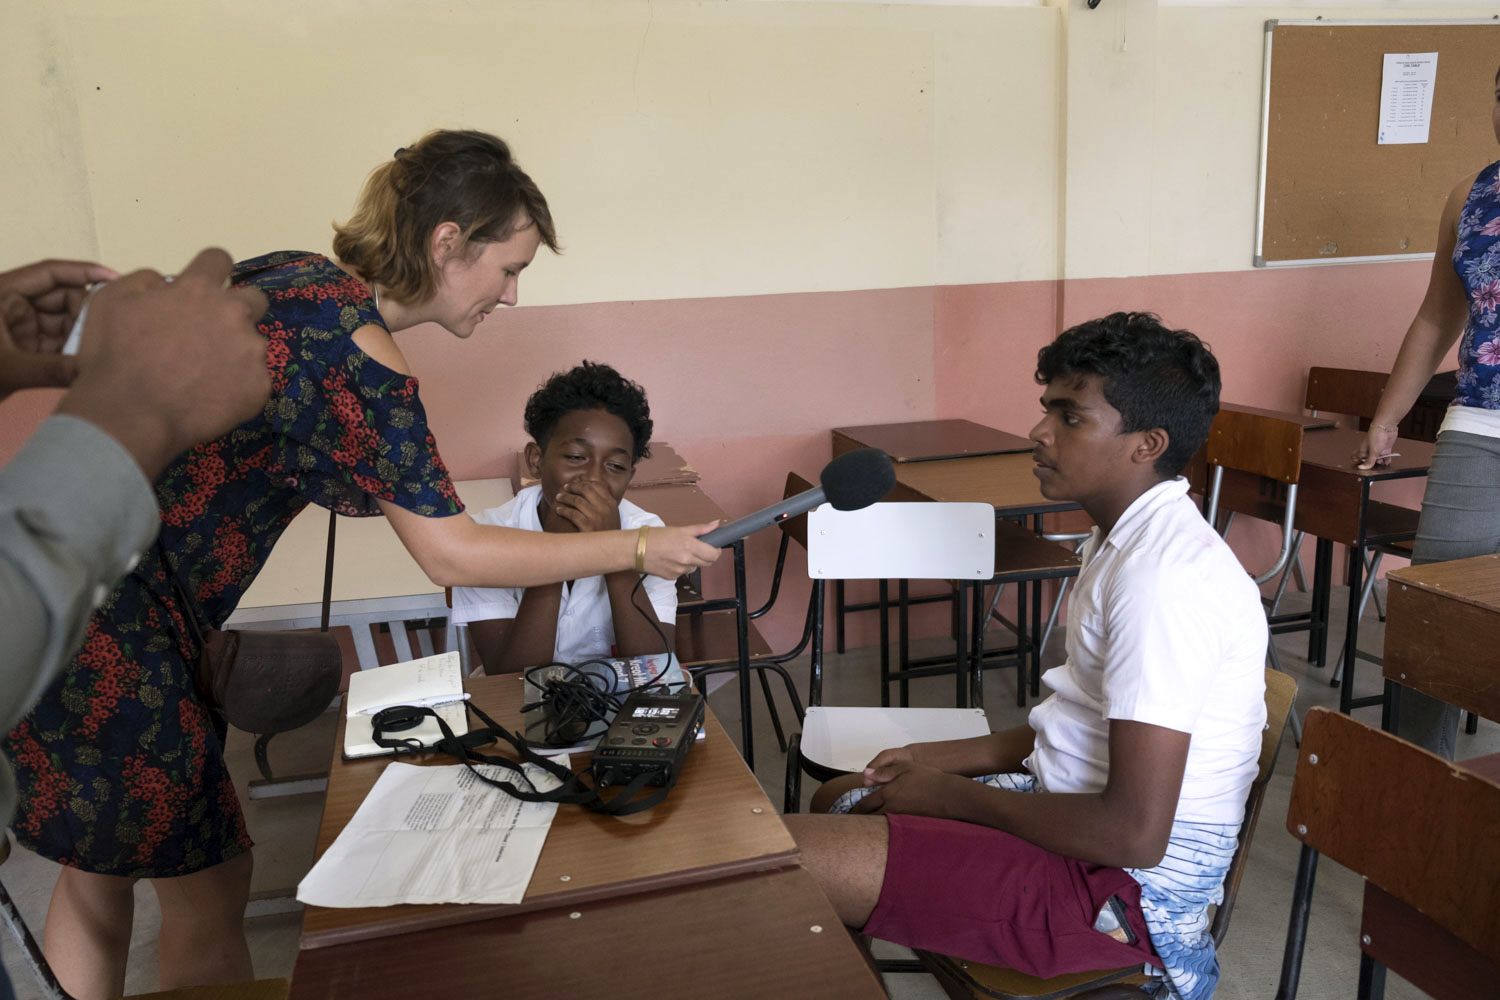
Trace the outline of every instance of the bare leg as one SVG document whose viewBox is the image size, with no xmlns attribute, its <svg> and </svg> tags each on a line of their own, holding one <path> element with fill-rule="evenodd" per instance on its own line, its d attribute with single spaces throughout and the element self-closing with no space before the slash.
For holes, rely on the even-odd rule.
<svg viewBox="0 0 1500 1000">
<path fill-rule="evenodd" d="M 188 876 L 150 880 L 161 906 L 162 922 L 159 945 L 159 976 L 161 989 L 251 981 L 254 975 L 243 923 L 251 883 L 252 857 L 248 850 L 226 862 Z"/>
<path fill-rule="evenodd" d="M 884 878 L 888 843 L 888 827 L 884 815 L 827 816 L 793 814 L 784 819 L 800 850 L 803 867 L 812 874 L 846 926 L 855 929 L 863 928 L 878 901 Z"/>
<path fill-rule="evenodd" d="M 103 1000 L 122 996 L 133 920 L 134 879 L 90 873 L 63 866 L 55 885 L 45 923 L 44 954 L 62 986 L 78 1000 Z"/>
</svg>

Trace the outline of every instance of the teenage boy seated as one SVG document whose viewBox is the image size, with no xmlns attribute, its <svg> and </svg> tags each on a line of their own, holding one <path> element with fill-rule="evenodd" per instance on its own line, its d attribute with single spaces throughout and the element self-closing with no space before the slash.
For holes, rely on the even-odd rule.
<svg viewBox="0 0 1500 1000">
<path fill-rule="evenodd" d="M 1219 976 L 1206 911 L 1219 900 L 1257 762 L 1265 716 L 1263 666 L 1268 636 L 1257 587 L 1193 503 L 1179 472 L 1204 442 L 1219 403 L 1220 371 L 1208 348 L 1191 333 L 1166 329 L 1150 314 L 1118 313 L 1071 328 L 1038 354 L 1044 416 L 1030 433 L 1041 491 L 1048 499 L 1077 501 L 1096 522 L 1069 607 L 1065 663 L 1043 675 L 1053 693 L 1030 712 L 1029 725 L 975 739 L 915 744 L 882 752 L 860 773 L 829 782 L 814 796 L 813 809 L 853 814 L 786 816 L 806 867 L 816 876 L 846 925 L 872 937 L 1043 977 L 1139 964 L 1164 970 L 1168 995 L 1197 1000 L 1211 996 Z"/>
<path fill-rule="evenodd" d="M 520 491 L 513 499 L 474 518 L 482 524 L 558 533 L 604 531 L 664 525 L 661 519 L 623 498 L 639 460 L 648 456 L 652 424 L 644 391 L 608 365 L 586 361 L 571 370 L 554 374 L 526 403 L 523 422 L 532 439 L 523 452 L 527 474 L 540 482 Z M 675 583 L 648 575 L 637 592 L 638 573 L 625 571 L 563 583 L 523 588 L 454 588 L 452 613 L 455 624 L 467 624 L 486 674 L 509 673 L 552 662 L 577 663 L 596 658 L 661 653 L 674 639 L 677 598 Z M 655 628 L 642 612 L 657 619 Z"/>
</svg>

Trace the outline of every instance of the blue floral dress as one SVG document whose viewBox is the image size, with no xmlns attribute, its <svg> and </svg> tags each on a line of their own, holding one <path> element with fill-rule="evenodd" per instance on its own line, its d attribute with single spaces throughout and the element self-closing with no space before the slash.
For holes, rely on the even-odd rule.
<svg viewBox="0 0 1500 1000">
<path fill-rule="evenodd" d="M 1500 160 L 1480 172 L 1466 200 L 1458 221 L 1453 261 L 1455 269 L 1465 288 L 1469 305 L 1469 314 L 1458 352 L 1460 366 L 1455 403 L 1459 405 L 1500 410 Z"/>
<path fill-rule="evenodd" d="M 415 378 L 385 368 L 358 349 L 350 335 L 365 324 L 385 325 L 366 286 L 318 254 L 282 251 L 238 264 L 232 280 L 262 290 L 270 304 L 258 327 L 265 336 L 273 389 L 263 414 L 177 458 L 156 484 L 162 539 L 215 626 L 225 621 L 258 574 L 284 528 L 310 502 L 350 516 L 378 515 L 377 497 L 423 516 L 449 516 L 463 510 L 426 423 Z M 128 877 L 178 876 L 210 868 L 251 847 L 214 720 L 195 694 L 190 667 L 198 655 L 160 559 L 153 548 L 92 616 L 81 652 L 26 719 L 9 734 L 4 745 L 16 768 L 22 800 L 12 828 L 23 845 L 57 862 L 91 872 Z"/>
</svg>

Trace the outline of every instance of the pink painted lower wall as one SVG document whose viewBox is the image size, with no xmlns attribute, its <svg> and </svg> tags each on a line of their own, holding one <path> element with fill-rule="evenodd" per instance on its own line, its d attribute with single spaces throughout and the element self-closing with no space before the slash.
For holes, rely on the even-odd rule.
<svg viewBox="0 0 1500 1000">
<path fill-rule="evenodd" d="M 704 488 L 732 517 L 779 498 L 788 469 L 814 475 L 829 455 L 829 429 L 839 425 L 962 416 L 1024 435 L 1039 413 L 1032 374 L 1036 351 L 1064 326 L 1117 309 L 1148 309 L 1205 337 L 1222 361 L 1226 399 L 1269 407 L 1298 409 L 1308 368 L 1314 364 L 1388 370 L 1425 284 L 1427 264 L 1402 263 L 1109 279 L 1031 282 L 523 308 L 497 313 L 467 342 L 428 328 L 400 334 L 399 341 L 422 384 L 421 394 L 445 458 L 458 479 L 507 475 L 524 437 L 520 420 L 526 397 L 548 374 L 586 357 L 610 363 L 648 388 L 658 438 L 671 442 L 700 471 Z M 9 458 L 55 401 L 55 393 L 24 393 L 0 404 L 0 462 Z M 776 646 L 793 640 L 801 625 L 806 583 L 801 554 L 790 563 L 792 587 L 762 627 Z M 777 538 L 767 531 L 749 544 L 751 594 L 765 594 Z M 1236 528 L 1235 545 L 1253 553 L 1270 547 L 1270 529 Z M 857 646 L 874 640 L 873 623 L 864 615 L 850 639 Z M 924 632 L 942 628 L 940 612 L 916 620 Z M 710 577 L 710 586 L 728 588 L 727 568 Z M 1389 497 L 1416 505 L 1421 487 L 1413 486 L 1408 495 Z"/>
</svg>

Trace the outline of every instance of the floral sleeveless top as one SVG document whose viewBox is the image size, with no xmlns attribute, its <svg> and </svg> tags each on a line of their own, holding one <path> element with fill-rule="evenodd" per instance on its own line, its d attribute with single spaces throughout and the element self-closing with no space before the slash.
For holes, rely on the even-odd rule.
<svg viewBox="0 0 1500 1000">
<path fill-rule="evenodd" d="M 1460 366 L 1455 404 L 1500 411 L 1500 160 L 1480 172 L 1463 207 L 1457 226 L 1457 242 L 1453 255 L 1454 267 L 1466 291 L 1469 313 L 1458 354 Z"/>
</svg>

